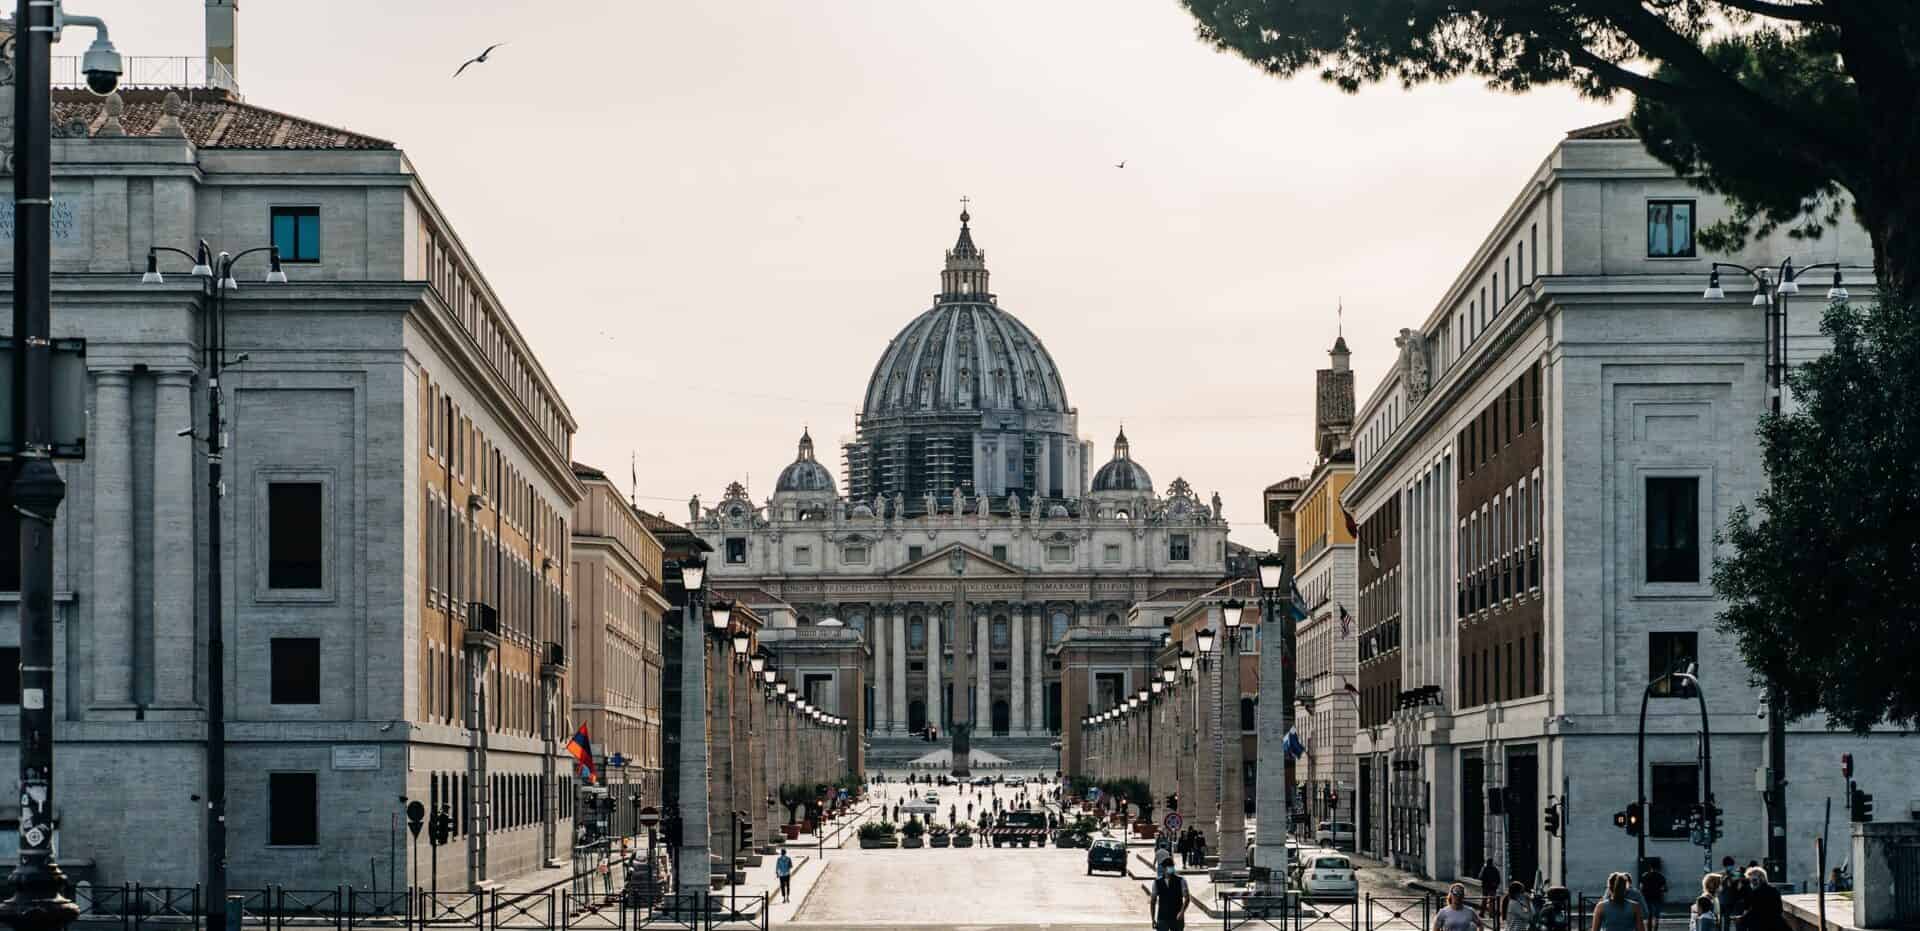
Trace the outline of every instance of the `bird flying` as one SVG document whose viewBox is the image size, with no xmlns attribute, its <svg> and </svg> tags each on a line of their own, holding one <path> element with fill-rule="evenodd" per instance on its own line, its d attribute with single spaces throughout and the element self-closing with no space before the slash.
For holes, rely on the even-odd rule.
<svg viewBox="0 0 1920 931">
<path fill-rule="evenodd" d="M 1114 167 L 1122 169 L 1126 166 L 1126 160 L 1121 160 L 1120 162 L 1116 163 Z"/>
<path fill-rule="evenodd" d="M 478 63 L 484 63 L 488 61 L 488 56 L 496 49 L 508 43 L 496 43 L 490 46 L 477 56 L 464 62 L 456 71 L 452 77 L 457 78 L 469 67 L 473 64 Z"/>
</svg>

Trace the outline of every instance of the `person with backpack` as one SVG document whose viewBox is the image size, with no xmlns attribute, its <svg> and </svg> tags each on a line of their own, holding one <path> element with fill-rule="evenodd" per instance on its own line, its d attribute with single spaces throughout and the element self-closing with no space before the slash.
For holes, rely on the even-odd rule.
<svg viewBox="0 0 1920 931">
<path fill-rule="evenodd" d="M 1642 874 L 1640 881 L 1640 891 L 1647 910 L 1647 921 L 1650 931 L 1658 931 L 1660 917 L 1668 891 L 1668 883 L 1663 873 L 1658 868 L 1650 867 Z"/>
<path fill-rule="evenodd" d="M 1614 872 L 1608 877 L 1606 895 L 1594 908 L 1589 931 L 1646 931 L 1645 916 L 1639 905 L 1628 895 L 1632 880 L 1628 873 Z"/>
</svg>

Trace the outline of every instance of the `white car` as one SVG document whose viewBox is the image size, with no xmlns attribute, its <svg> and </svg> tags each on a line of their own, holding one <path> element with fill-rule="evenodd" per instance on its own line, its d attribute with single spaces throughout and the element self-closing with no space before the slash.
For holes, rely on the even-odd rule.
<svg viewBox="0 0 1920 931">
<path fill-rule="evenodd" d="M 1315 834 L 1315 843 L 1327 848 L 1352 847 L 1355 841 L 1355 828 L 1351 822 L 1320 822 Z"/>
<path fill-rule="evenodd" d="M 1005 779 L 1005 785 L 1016 787 L 1023 786 L 1026 780 L 1021 776 L 1010 776 Z"/>
<path fill-rule="evenodd" d="M 1301 852 L 1300 884 L 1304 897 L 1311 899 L 1356 899 L 1358 895 L 1357 877 L 1351 861 L 1345 854 L 1327 850 Z"/>
</svg>

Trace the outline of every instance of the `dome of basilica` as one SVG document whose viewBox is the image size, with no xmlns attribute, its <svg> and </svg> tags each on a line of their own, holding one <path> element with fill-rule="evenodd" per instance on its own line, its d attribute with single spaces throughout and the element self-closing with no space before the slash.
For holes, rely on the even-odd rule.
<svg viewBox="0 0 1920 931">
<path fill-rule="evenodd" d="M 776 484 L 775 493 L 796 492 L 814 492 L 835 493 L 835 484 L 831 472 L 816 460 L 813 442 L 808 432 L 804 430 L 799 442 L 797 458 L 779 474 Z"/>
<path fill-rule="evenodd" d="M 1154 486 L 1150 476 L 1144 467 L 1130 458 L 1130 447 L 1123 427 L 1114 441 L 1114 457 L 1096 472 L 1089 490 L 1093 493 L 1112 492 L 1143 493 L 1152 494 Z"/>
<path fill-rule="evenodd" d="M 963 212 L 963 225 L 954 249 L 948 251 L 941 292 L 934 307 L 915 317 L 888 345 L 871 376 L 863 407 L 866 420 L 927 413 L 1008 411 L 1064 413 L 1069 409 L 1062 381 L 1053 360 L 1037 336 L 1013 315 L 1000 308 L 988 291 L 984 252 L 975 247 Z"/>
</svg>

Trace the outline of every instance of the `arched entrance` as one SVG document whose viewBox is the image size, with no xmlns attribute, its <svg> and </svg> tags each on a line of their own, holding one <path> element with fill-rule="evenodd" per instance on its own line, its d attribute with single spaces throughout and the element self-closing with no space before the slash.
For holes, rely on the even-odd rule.
<svg viewBox="0 0 1920 931">
<path fill-rule="evenodd" d="M 908 710 L 908 719 L 907 723 L 909 732 L 917 734 L 924 732 L 927 725 L 926 714 L 926 706 L 924 700 L 916 699 L 909 703 Z"/>
<path fill-rule="evenodd" d="M 1007 735 L 1010 730 L 1010 708 L 1008 702 L 1004 700 L 995 700 L 991 708 L 991 727 L 994 734 L 999 735 Z"/>
</svg>

